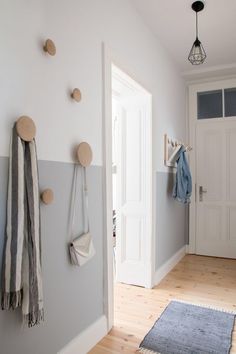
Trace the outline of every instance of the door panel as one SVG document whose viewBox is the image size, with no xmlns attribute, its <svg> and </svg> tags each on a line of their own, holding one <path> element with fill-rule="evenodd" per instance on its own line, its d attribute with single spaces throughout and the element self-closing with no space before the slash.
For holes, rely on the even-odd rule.
<svg viewBox="0 0 236 354">
<path fill-rule="evenodd" d="M 218 128 L 214 128 L 214 129 L 210 126 L 205 126 L 200 125 L 197 130 L 198 150 L 197 163 L 200 168 L 197 169 L 198 173 L 197 177 L 199 186 L 204 186 L 202 187 L 208 191 L 203 196 L 205 202 L 221 200 L 222 198 L 223 161 L 222 159 L 223 139 L 221 130 Z"/>
<path fill-rule="evenodd" d="M 140 183 L 142 166 L 142 162 L 140 158 L 141 155 L 140 152 L 142 142 L 141 139 L 141 119 L 140 112 L 135 110 L 132 111 L 123 109 L 122 126 L 122 158 L 121 165 L 122 163 L 123 180 L 127 182 L 123 185 L 123 189 L 124 197 L 123 204 L 130 203 L 141 203 L 141 187 Z"/>
<path fill-rule="evenodd" d="M 116 277 L 117 281 L 136 285 L 145 286 L 146 282 L 145 257 L 145 240 L 147 233 L 147 220 L 148 215 L 147 200 L 147 196 L 145 192 L 146 172 L 144 167 L 147 159 L 147 155 L 148 151 L 146 147 L 147 141 L 145 122 L 144 106 L 130 100 L 127 102 L 121 102 L 121 115 L 119 121 L 119 134 L 120 138 L 119 151 L 119 156 L 117 166 L 117 190 L 119 195 L 117 195 L 117 272 Z"/>
<path fill-rule="evenodd" d="M 204 229 L 205 231 L 204 235 L 206 240 L 217 241 L 221 239 L 222 229 L 222 209 L 220 206 L 204 205 L 203 209 Z"/>
<path fill-rule="evenodd" d="M 232 207 L 228 207 L 228 237 L 229 241 L 236 241 L 236 207 L 234 206 Z"/>
<path fill-rule="evenodd" d="M 125 238 L 125 242 L 123 244 L 123 253 L 122 262 L 139 262 L 142 260 L 141 245 L 142 240 L 141 225 L 141 221 L 139 217 L 130 216 L 127 218 L 128 217 L 123 217 L 123 230 L 124 234 L 129 236 Z"/>
<path fill-rule="evenodd" d="M 236 177 L 236 160 L 235 156 L 236 146 L 236 122 L 225 122 L 199 123 L 197 126 L 196 138 L 197 142 L 196 157 L 197 164 L 196 205 L 196 253 L 204 255 L 234 258 L 236 258 L 236 189 L 235 185 Z M 200 186 L 202 186 L 203 193 L 200 193 Z"/>
<path fill-rule="evenodd" d="M 227 171 L 227 176 L 226 174 L 227 182 L 227 198 L 229 201 L 236 202 L 236 129 L 232 129 L 232 130 L 227 129 L 226 132 L 226 143 Z"/>
</svg>

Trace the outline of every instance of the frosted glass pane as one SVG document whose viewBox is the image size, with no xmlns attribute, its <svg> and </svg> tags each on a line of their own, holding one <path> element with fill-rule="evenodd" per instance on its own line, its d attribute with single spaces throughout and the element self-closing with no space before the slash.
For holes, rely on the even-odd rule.
<svg viewBox="0 0 236 354">
<path fill-rule="evenodd" d="M 225 95 L 225 116 L 227 117 L 236 116 L 236 88 L 231 88 L 229 89 L 225 89 L 224 93 Z"/>
<path fill-rule="evenodd" d="M 198 108 L 198 119 L 218 118 L 223 116 L 222 101 L 222 90 L 213 90 L 215 91 L 200 92 L 197 94 Z"/>
</svg>

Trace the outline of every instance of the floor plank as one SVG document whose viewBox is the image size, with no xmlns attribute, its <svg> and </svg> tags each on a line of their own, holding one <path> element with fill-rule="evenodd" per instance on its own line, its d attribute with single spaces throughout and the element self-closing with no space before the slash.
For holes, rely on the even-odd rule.
<svg viewBox="0 0 236 354">
<path fill-rule="evenodd" d="M 115 289 L 115 321 L 113 329 L 110 332 L 89 354 L 127 354 L 136 352 L 141 341 L 168 304 L 173 299 L 178 299 L 190 302 L 236 311 L 236 260 L 207 257 L 191 255 L 186 255 L 182 260 L 163 280 L 158 286 L 151 290 L 123 284 L 116 284 Z M 231 354 L 236 354 L 236 327 L 233 333 L 233 343 Z"/>
</svg>

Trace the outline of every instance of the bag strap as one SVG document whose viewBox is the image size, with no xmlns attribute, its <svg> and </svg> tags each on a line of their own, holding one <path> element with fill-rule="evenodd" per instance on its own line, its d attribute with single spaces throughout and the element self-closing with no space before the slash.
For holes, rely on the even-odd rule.
<svg viewBox="0 0 236 354">
<path fill-rule="evenodd" d="M 79 165 L 75 163 L 74 172 L 73 183 L 72 188 L 72 192 L 71 205 L 70 214 L 69 229 L 70 241 L 72 241 L 74 237 L 73 231 L 74 229 L 75 222 L 76 202 L 78 191 L 78 173 Z M 84 233 L 88 233 L 90 229 L 89 222 L 88 200 L 88 191 L 87 182 L 86 169 L 84 166 L 82 169 L 82 188 L 83 192 L 82 195 L 83 213 L 84 223 L 83 221 L 84 229 Z"/>
<path fill-rule="evenodd" d="M 78 176 L 78 168 L 79 168 L 78 164 L 75 164 L 74 167 L 74 172 L 72 188 L 71 203 L 70 214 L 69 229 L 70 241 L 74 240 L 73 239 L 73 232 L 75 220 L 75 211 L 76 207 L 75 206 L 77 194 Z"/>
<path fill-rule="evenodd" d="M 88 233 L 90 231 L 89 218 L 89 213 L 88 196 L 88 191 L 87 180 L 86 169 L 87 168 L 83 167 L 83 197 L 84 215 L 84 233 Z"/>
</svg>

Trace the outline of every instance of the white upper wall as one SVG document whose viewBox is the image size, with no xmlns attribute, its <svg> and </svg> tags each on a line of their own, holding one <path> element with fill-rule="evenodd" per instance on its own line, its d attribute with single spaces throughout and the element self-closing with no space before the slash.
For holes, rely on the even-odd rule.
<svg viewBox="0 0 236 354">
<path fill-rule="evenodd" d="M 33 118 L 37 126 L 38 159 L 60 161 L 71 161 L 71 152 L 74 145 L 85 140 L 91 144 L 94 154 L 93 164 L 102 166 L 102 42 L 105 42 L 119 60 L 121 68 L 144 86 L 153 96 L 153 120 L 154 166 L 155 170 L 165 170 L 163 163 L 163 134 L 166 133 L 179 139 L 185 140 L 185 87 L 178 71 L 168 54 L 148 28 L 127 0 L 2 0 L 0 15 L 0 38 L 2 45 L 0 60 L 1 67 L 0 86 L 1 107 L 0 128 L 0 156 L 7 156 L 10 132 L 13 123 L 20 115 L 28 115 Z M 48 38 L 54 39 L 57 47 L 56 57 L 50 57 L 42 51 L 43 41 Z M 70 91 L 75 87 L 79 87 L 82 92 L 82 103 L 76 103 L 70 99 Z"/>
</svg>

